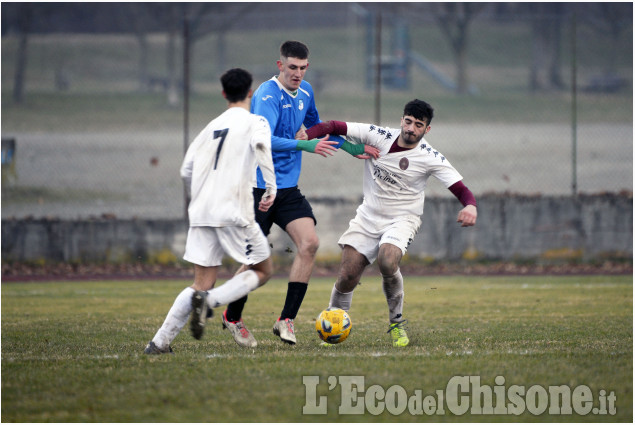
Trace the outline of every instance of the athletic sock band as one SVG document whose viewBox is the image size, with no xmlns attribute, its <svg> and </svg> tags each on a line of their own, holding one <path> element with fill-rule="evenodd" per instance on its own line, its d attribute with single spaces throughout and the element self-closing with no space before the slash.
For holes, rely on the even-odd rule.
<svg viewBox="0 0 635 425">
<path fill-rule="evenodd" d="M 339 291 L 334 284 L 332 291 L 330 300 L 329 307 L 340 308 L 348 312 L 350 310 L 352 303 L 353 291 L 346 293 Z"/>
</svg>

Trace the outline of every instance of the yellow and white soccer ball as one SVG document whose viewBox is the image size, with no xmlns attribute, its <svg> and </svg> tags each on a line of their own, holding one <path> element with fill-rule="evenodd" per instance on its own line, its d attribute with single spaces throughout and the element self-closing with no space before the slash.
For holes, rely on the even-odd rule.
<svg viewBox="0 0 635 425">
<path fill-rule="evenodd" d="M 316 330 L 320 339 L 331 344 L 335 344 L 343 342 L 349 335 L 352 327 L 352 323 L 350 317 L 346 311 L 338 308 L 328 308 L 321 312 L 316 321 Z"/>
</svg>

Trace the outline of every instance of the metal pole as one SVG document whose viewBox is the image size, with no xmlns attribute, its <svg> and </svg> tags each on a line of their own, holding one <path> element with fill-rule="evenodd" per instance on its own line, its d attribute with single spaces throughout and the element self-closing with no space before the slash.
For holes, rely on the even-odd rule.
<svg viewBox="0 0 635 425">
<path fill-rule="evenodd" d="M 189 23 L 187 17 L 184 17 L 183 22 L 183 109 L 183 116 L 184 120 L 183 125 L 183 148 L 184 156 L 187 151 L 189 144 L 189 108 L 190 74 L 190 44 Z M 189 197 L 185 187 L 184 188 L 184 216 L 186 221 L 189 221 L 188 214 Z"/>
<path fill-rule="evenodd" d="M 572 73 L 571 77 L 572 81 L 572 114 L 571 112 L 572 120 L 571 124 L 572 126 L 572 181 L 571 186 L 572 194 L 575 198 L 578 194 L 577 183 L 577 41 L 576 43 L 577 24 L 576 13 L 574 8 L 572 19 L 572 62 L 571 67 Z"/>
<path fill-rule="evenodd" d="M 375 77 L 375 118 L 374 123 L 381 126 L 381 54 L 382 48 L 381 44 L 382 32 L 382 28 L 381 11 L 378 11 L 376 18 L 375 41 L 375 64 L 376 68 Z"/>
</svg>

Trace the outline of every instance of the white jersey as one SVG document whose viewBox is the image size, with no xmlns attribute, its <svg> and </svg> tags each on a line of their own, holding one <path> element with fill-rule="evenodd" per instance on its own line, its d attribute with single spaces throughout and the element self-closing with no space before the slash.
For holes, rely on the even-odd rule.
<svg viewBox="0 0 635 425">
<path fill-rule="evenodd" d="M 372 216 L 389 217 L 413 215 L 422 216 L 425 196 L 424 191 L 429 177 L 434 176 L 448 188 L 453 184 L 463 179 L 459 173 L 441 153 L 435 149 L 423 138 L 415 148 L 400 152 L 388 153 L 391 147 L 400 134 L 401 129 L 384 128 L 369 124 L 347 123 L 347 140 L 353 143 L 361 143 L 373 146 L 380 150 L 380 158 L 366 160 L 363 181 L 363 203 L 359 208 L 367 214 Z"/>
<path fill-rule="evenodd" d="M 271 153 L 271 135 L 268 122 L 261 116 L 252 114 L 246 109 L 239 107 L 232 107 L 208 124 L 189 146 L 181 168 L 181 175 L 191 194 L 191 200 L 188 208 L 190 227 L 208 226 L 213 227 L 236 226 L 246 226 L 255 220 L 253 189 L 256 185 L 256 170 L 258 165 L 263 173 L 267 188 L 276 189 L 275 177 Z"/>
</svg>

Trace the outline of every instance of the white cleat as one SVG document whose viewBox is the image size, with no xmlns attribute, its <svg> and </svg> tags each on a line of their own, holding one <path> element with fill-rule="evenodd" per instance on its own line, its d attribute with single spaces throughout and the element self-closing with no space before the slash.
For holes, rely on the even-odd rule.
<svg viewBox="0 0 635 425">
<path fill-rule="evenodd" d="M 224 329 L 228 329 L 232 335 L 235 341 L 239 346 L 253 348 L 257 346 L 257 342 L 252 334 L 245 326 L 242 319 L 235 322 L 231 322 L 226 319 L 226 315 L 227 311 L 225 310 L 222 315 L 222 325 Z"/>
<path fill-rule="evenodd" d="M 284 342 L 292 345 L 296 344 L 296 340 L 294 328 L 294 323 L 292 319 L 283 319 L 285 320 L 278 319 L 273 327 L 273 333 L 279 337 Z"/>
</svg>

